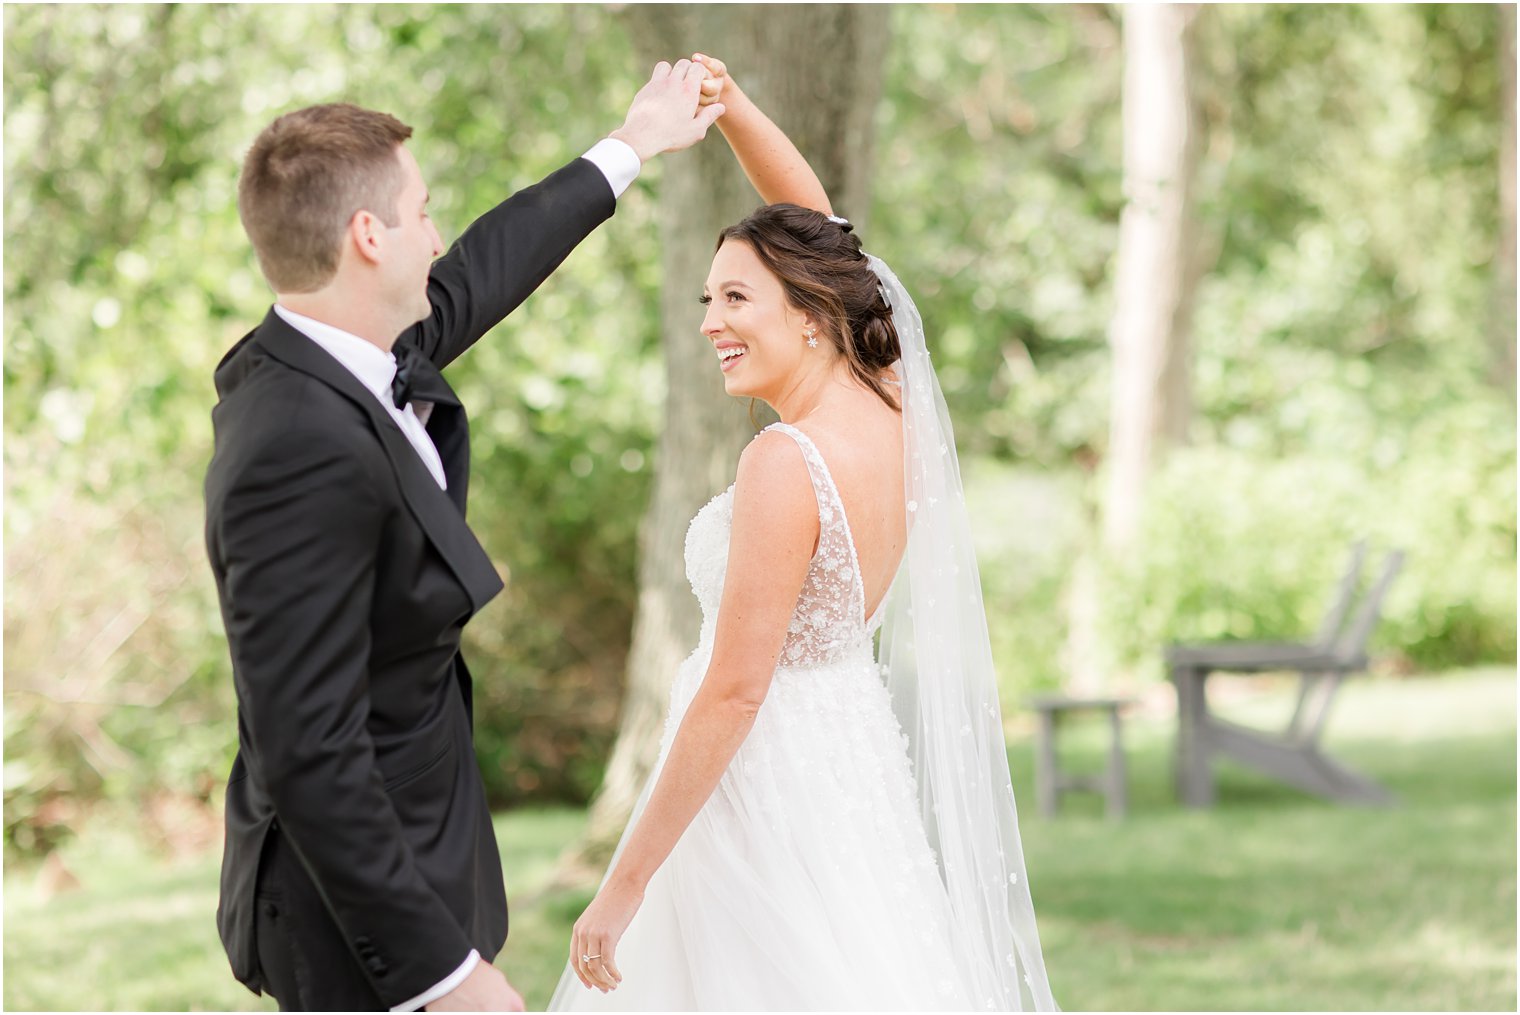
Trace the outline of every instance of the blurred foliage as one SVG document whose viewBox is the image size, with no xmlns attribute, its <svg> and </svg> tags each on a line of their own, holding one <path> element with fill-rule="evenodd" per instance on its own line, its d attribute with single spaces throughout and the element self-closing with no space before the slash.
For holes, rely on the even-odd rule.
<svg viewBox="0 0 1520 1015">
<path fill-rule="evenodd" d="M 1169 640 L 1307 636 L 1315 631 L 1354 537 L 1409 551 L 1373 644 L 1397 665 L 1439 666 L 1515 657 L 1515 418 L 1513 404 L 1488 382 L 1488 309 L 1496 246 L 1499 119 L 1496 11 L 1480 6 L 1217 5 L 1205 8 L 1198 31 L 1199 95 L 1207 134 L 1198 184 L 1201 253 L 1210 267 L 1199 288 L 1194 319 L 1192 444 L 1163 464 L 1147 499 L 1147 528 L 1131 560 L 1104 561 L 1102 620 L 1109 662 L 1117 671 L 1159 675 L 1159 647 Z M 966 465 L 995 651 L 1005 694 L 1060 684 L 1066 635 L 1062 598 L 1082 541 L 1092 538 L 1096 492 L 1090 476 L 1108 440 L 1110 282 L 1122 193 L 1120 130 L 1121 11 L 1102 5 L 900 11 L 882 128 L 873 247 L 910 283 L 936 343 L 935 356 L 963 449 L 1012 463 Z"/>
<path fill-rule="evenodd" d="M 593 6 L 7 6 L 5 10 L 5 801 L 7 846 L 46 848 L 87 801 L 168 793 L 214 803 L 235 745 L 227 654 L 202 542 L 200 484 L 210 453 L 211 372 L 223 352 L 261 318 L 269 298 L 235 214 L 236 175 L 244 146 L 279 111 L 340 98 L 388 110 L 408 122 L 446 239 L 503 196 L 551 171 L 614 127 L 643 75 L 616 10 Z M 1354 533 L 1411 550 L 1376 645 L 1426 666 L 1514 658 L 1514 407 L 1485 383 L 1485 314 L 1496 230 L 1498 103 L 1494 11 L 1481 7 L 1209 7 L 1200 34 L 1208 139 L 1198 193 L 1212 270 L 1199 289 L 1194 341 L 1195 441 L 1156 477 L 1142 552 L 1108 567 L 1107 625 L 1124 664 L 1150 665 L 1163 639 L 1296 634 L 1312 628 Z M 883 105 L 871 248 L 908 279 L 928 323 L 966 459 L 1004 687 L 1016 691 L 1059 681 L 1063 583 L 1090 510 L 1088 473 L 1107 440 L 1109 278 L 1121 201 L 1118 10 L 1105 6 L 898 6 Z M 613 735 L 635 596 L 636 533 L 649 485 L 664 382 L 658 347 L 658 160 L 554 279 L 449 374 L 473 414 L 472 524 L 510 583 L 468 631 L 467 651 L 477 678 L 478 743 L 494 802 L 587 797 Z M 742 40 L 712 40 L 742 76 Z"/>
<path fill-rule="evenodd" d="M 1130 663 L 1148 663 L 1161 675 L 1156 646 L 1174 640 L 1312 638 L 1328 609 L 1355 540 L 1366 537 L 1369 550 L 1362 569 L 1363 591 L 1376 579 L 1388 550 L 1404 549 L 1406 559 L 1382 607 L 1370 650 L 1398 672 L 1452 667 L 1473 659 L 1513 659 L 1515 650 L 1516 473 L 1513 422 L 1493 412 L 1451 413 L 1416 438 L 1426 447 L 1394 468 L 1327 453 L 1266 462 L 1234 450 L 1215 447 L 1190 449 L 1171 458 L 1150 492 L 1143 535 L 1133 558 L 1109 562 L 1117 592 L 1107 611 L 1109 645 Z"/>
<path fill-rule="evenodd" d="M 350 100 L 391 111 L 417 129 L 411 145 L 428 177 L 441 231 L 455 235 L 481 210 L 560 166 L 615 126 L 641 77 L 617 21 L 594 7 L 17 7 L 6 10 L 6 638 L 7 840 L 34 849 L 68 821 L 67 801 L 96 794 L 138 796 L 163 787 L 213 800 L 236 745 L 228 658 L 202 542 L 201 480 L 210 454 L 211 373 L 224 351 L 263 316 L 269 297 L 236 216 L 236 177 L 243 148 L 274 114 L 318 101 Z M 635 537 L 662 395 L 656 327 L 658 272 L 655 165 L 547 288 L 450 372 L 474 419 L 471 522 L 510 581 L 508 590 L 470 627 L 468 651 L 477 680 L 481 756 L 498 803 L 533 795 L 582 800 L 596 785 L 612 734 L 634 600 Z"/>
</svg>

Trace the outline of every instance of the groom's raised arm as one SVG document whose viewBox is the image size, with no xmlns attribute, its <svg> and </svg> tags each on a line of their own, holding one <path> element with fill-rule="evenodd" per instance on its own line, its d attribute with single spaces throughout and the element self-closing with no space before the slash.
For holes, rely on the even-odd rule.
<svg viewBox="0 0 1520 1015">
<path fill-rule="evenodd" d="M 675 151 L 694 145 L 723 111 L 722 104 L 699 107 L 700 84 L 707 71 L 685 59 L 673 65 L 661 62 L 631 104 L 624 125 L 585 154 L 532 187 L 522 190 L 476 220 L 431 268 L 428 290 L 433 313 L 405 334 L 440 367 L 447 365 L 526 299 L 589 233 L 614 213 L 616 199 L 636 177 L 642 164 L 663 151 Z"/>
<path fill-rule="evenodd" d="M 475 221 L 432 267 L 427 288 L 432 314 L 411 330 L 412 339 L 440 368 L 453 361 L 527 298 L 588 234 L 615 212 L 615 193 L 600 169 L 585 158 L 578 158 L 540 182 L 517 193 Z"/>
</svg>

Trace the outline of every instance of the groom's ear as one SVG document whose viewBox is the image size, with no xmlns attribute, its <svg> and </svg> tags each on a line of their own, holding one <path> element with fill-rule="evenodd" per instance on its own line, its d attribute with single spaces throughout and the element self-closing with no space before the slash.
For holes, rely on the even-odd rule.
<svg viewBox="0 0 1520 1015">
<path fill-rule="evenodd" d="M 345 234 L 345 242 L 353 246 L 358 256 L 371 265 L 377 263 L 383 258 L 385 227 L 376 215 L 360 208 L 350 219 Z"/>
</svg>

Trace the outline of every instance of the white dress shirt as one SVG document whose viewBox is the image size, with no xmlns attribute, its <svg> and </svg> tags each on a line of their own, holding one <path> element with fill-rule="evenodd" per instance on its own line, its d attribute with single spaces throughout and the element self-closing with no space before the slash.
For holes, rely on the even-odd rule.
<svg viewBox="0 0 1520 1015">
<path fill-rule="evenodd" d="M 395 421 L 441 488 L 448 488 L 440 457 L 425 428 L 426 416 L 431 409 L 431 404 L 408 402 L 403 409 L 396 409 L 391 396 L 391 386 L 397 367 L 395 356 L 364 339 L 338 328 L 294 312 L 276 303 L 274 311 L 292 327 L 314 341 L 354 375 L 366 389 L 372 392 L 391 418 Z M 629 145 L 613 138 L 603 138 L 582 156 L 597 166 L 607 180 L 615 199 L 621 196 L 640 174 L 641 160 Z M 455 971 L 428 990 L 389 1010 L 396 1012 L 416 1011 L 456 989 L 470 974 L 481 960 L 480 954 L 473 949 Z M 423 407 L 420 417 L 416 406 Z"/>
</svg>

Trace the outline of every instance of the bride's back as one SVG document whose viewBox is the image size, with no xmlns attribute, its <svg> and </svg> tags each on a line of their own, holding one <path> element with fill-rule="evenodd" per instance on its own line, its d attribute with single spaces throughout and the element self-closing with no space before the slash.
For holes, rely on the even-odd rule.
<svg viewBox="0 0 1520 1015">
<path fill-rule="evenodd" d="M 864 589 L 866 618 L 870 618 L 882 602 L 898 569 L 906 543 L 907 512 L 904 501 L 903 444 L 901 416 L 873 393 L 860 388 L 841 394 L 797 425 L 817 446 L 838 489 L 858 557 Z"/>
</svg>

